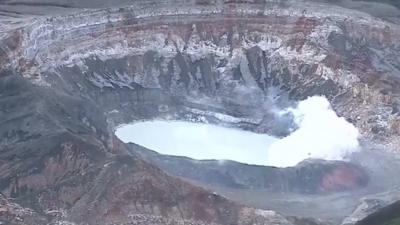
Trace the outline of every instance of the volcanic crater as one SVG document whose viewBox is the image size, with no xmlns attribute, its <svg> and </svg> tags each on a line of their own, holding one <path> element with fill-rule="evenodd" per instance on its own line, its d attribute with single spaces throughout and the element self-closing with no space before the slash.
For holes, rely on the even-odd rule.
<svg viewBox="0 0 400 225">
<path fill-rule="evenodd" d="M 389 8 L 394 15 L 399 10 L 391 5 L 369 2 L 362 7 L 321 1 L 259 0 L 238 1 L 214 0 L 146 0 L 109 2 L 105 1 L 35 1 L 0 1 L 0 224 L 213 224 L 226 225 L 275 224 L 355 224 L 380 209 L 400 200 L 398 172 L 400 168 L 398 154 L 400 127 L 399 68 L 400 28 L 395 17 L 382 17 L 368 11 L 368 7 Z M 294 107 L 314 96 L 324 96 L 332 112 L 358 130 L 358 148 L 344 160 L 307 159 L 293 166 L 279 167 L 208 159 L 200 160 L 174 155 L 163 155 L 134 143 L 123 143 L 114 133 L 121 125 L 155 120 L 192 122 L 215 125 L 283 138 L 298 129 L 295 115 L 276 113 Z M 328 127 L 318 132 L 331 134 Z M 162 133 L 154 133 L 154 141 Z"/>
</svg>

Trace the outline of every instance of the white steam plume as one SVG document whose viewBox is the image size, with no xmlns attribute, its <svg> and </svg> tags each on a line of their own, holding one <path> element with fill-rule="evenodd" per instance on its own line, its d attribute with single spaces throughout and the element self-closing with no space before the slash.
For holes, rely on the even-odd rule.
<svg viewBox="0 0 400 225">
<path fill-rule="evenodd" d="M 268 149 L 267 165 L 271 165 L 281 167 L 293 166 L 305 159 L 310 158 L 318 158 L 328 160 L 343 160 L 349 154 L 358 150 L 359 144 L 358 140 L 359 134 L 357 128 L 343 118 L 338 116 L 332 109 L 328 100 L 324 97 L 318 96 L 314 96 L 300 102 L 296 108 L 292 108 L 287 111 L 293 113 L 298 129 L 286 137 L 274 142 Z"/>
</svg>

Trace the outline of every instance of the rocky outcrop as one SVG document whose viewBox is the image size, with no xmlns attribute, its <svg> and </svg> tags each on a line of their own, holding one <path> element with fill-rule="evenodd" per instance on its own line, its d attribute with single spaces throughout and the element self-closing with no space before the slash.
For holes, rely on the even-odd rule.
<svg viewBox="0 0 400 225">
<path fill-rule="evenodd" d="M 24 208 L 17 204 L 7 199 L 2 195 L 0 193 L 0 224 L 8 224 L 12 225 L 23 224 L 42 224 L 46 223 L 46 222 L 45 218 L 43 218 L 31 209 L 27 208 Z"/>
<path fill-rule="evenodd" d="M 159 167 L 170 174 L 207 185 L 217 185 L 223 187 L 245 189 L 262 189 L 266 191 L 281 193 L 291 193 L 316 194 L 350 190 L 356 190 L 366 186 L 369 178 L 366 171 L 362 168 L 351 163 L 319 160 L 311 160 L 303 162 L 294 167 L 280 168 L 263 166 L 245 165 L 233 161 L 197 160 L 176 156 L 168 156 L 159 154 L 146 149 L 138 145 L 130 144 L 132 151 L 137 152 L 142 156 L 144 160 Z"/>
<path fill-rule="evenodd" d="M 399 211 L 399 202 L 398 200 L 400 195 L 399 188 L 397 187 L 386 192 L 372 195 L 368 195 L 361 199 L 361 203 L 354 211 L 354 212 L 345 219 L 343 221 L 342 225 L 350 225 L 357 224 L 355 225 L 370 224 L 390 224 L 391 220 L 395 225 L 398 219 Z"/>
<path fill-rule="evenodd" d="M 388 206 L 384 207 L 376 212 L 368 216 L 362 220 L 356 223 L 356 225 L 366 225 L 383 224 L 394 225 L 398 223 L 400 219 L 399 217 L 400 209 L 400 202 L 396 202 Z"/>
</svg>

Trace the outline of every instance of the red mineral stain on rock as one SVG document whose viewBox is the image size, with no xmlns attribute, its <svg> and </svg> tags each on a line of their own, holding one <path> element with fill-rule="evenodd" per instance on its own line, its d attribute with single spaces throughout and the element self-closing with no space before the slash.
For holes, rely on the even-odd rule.
<svg viewBox="0 0 400 225">
<path fill-rule="evenodd" d="M 349 165 L 342 165 L 333 169 L 331 172 L 327 174 L 322 178 L 320 187 L 322 191 L 328 192 L 332 191 L 351 190 L 358 189 L 366 185 L 368 178 L 366 173 L 362 169 L 355 166 Z"/>
</svg>

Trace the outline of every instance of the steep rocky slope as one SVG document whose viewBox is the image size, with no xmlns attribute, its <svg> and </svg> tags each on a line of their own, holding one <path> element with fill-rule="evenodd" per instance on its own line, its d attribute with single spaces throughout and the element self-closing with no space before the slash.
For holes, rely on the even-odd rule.
<svg viewBox="0 0 400 225">
<path fill-rule="evenodd" d="M 142 156 L 131 151 L 113 135 L 114 128 L 122 123 L 155 118 L 195 120 L 222 124 L 280 136 L 285 134 L 285 121 L 277 122 L 271 110 L 286 106 L 312 95 L 325 95 L 331 102 L 338 114 L 345 117 L 359 128 L 364 139 L 384 146 L 385 151 L 396 151 L 399 146 L 400 121 L 399 106 L 399 26 L 392 21 L 377 18 L 367 13 L 325 3 L 310 1 L 271 1 L 175 0 L 163 1 L 143 0 L 119 3 L 80 1 L 0 1 L 0 138 L 0 190 L 3 195 L 24 207 L 33 209 L 41 220 L 97 224 L 173 224 L 180 219 L 197 223 L 235 224 L 291 224 L 287 219 L 269 211 L 261 211 L 238 204 L 167 174 L 142 160 Z M 34 223 L 27 220 L 19 223 Z"/>
<path fill-rule="evenodd" d="M 172 224 L 176 221 L 187 220 L 194 224 L 210 223 L 221 224 L 264 224 L 271 220 L 276 220 L 275 224 L 291 224 L 286 219 L 272 212 L 252 209 L 229 201 L 219 196 L 166 175 L 159 169 L 144 162 L 138 157 L 127 152 L 124 145 L 107 132 L 106 120 L 102 113 L 96 112 L 97 107 L 88 100 L 84 101 L 58 93 L 50 88 L 39 88 L 18 75 L 3 75 L 0 81 L 2 101 L 2 126 L 1 171 L 0 185 L 3 195 L 32 209 L 24 209 L 5 200 L 0 203 L 3 210 L 0 216 L 1 223 L 30 224 L 64 223 L 68 221 L 87 224 L 120 224 L 124 223 L 143 224 Z M 164 216 L 163 220 L 156 216 Z M 108 139 L 113 142 L 108 144 Z"/>
<path fill-rule="evenodd" d="M 145 149 L 132 143 L 130 146 L 133 151 L 139 153 L 144 160 L 159 167 L 170 174 L 190 180 L 208 184 L 232 188 L 247 189 L 263 189 L 267 191 L 283 193 L 291 193 L 314 194 L 348 190 L 356 190 L 367 185 L 369 177 L 364 169 L 356 165 L 347 162 L 316 160 L 307 160 L 300 163 L 294 167 L 280 168 L 263 166 L 245 165 L 232 161 L 227 161 L 221 162 L 217 160 L 195 160 L 183 157 L 162 155 Z"/>
<path fill-rule="evenodd" d="M 345 11 L 333 6 L 328 9 L 319 3 L 296 2 L 234 3 L 215 1 L 178 1 L 171 5 L 166 1 L 153 6 L 152 1 L 140 1 L 129 7 L 115 9 L 88 11 L 62 16 L 39 18 L 14 24 L 3 24 L 4 30 L 14 26 L 24 27 L 4 34 L 2 54 L 3 59 L 2 67 L 14 69 L 37 84 L 63 88 L 66 92 L 75 93 L 79 90 L 80 95 L 94 95 L 100 100 L 115 94 L 98 94 L 99 90 L 116 88 L 125 91 L 142 88 L 170 93 L 174 96 L 184 96 L 189 102 L 213 104 L 246 104 L 253 107 L 264 103 L 259 94 L 274 91 L 294 99 L 300 99 L 310 95 L 323 94 L 330 99 L 338 113 L 355 122 L 365 135 L 383 139 L 387 143 L 396 143 L 398 131 L 397 100 L 398 72 L 397 68 L 398 26 L 372 17 L 367 14 L 356 11 Z M 240 98 L 249 99 L 246 103 L 239 102 Z M 117 108 L 103 105 L 111 110 Z M 266 114 L 262 107 L 261 115 Z M 82 85 L 76 85 L 78 79 Z M 186 18 L 183 23 L 180 18 Z"/>
</svg>

